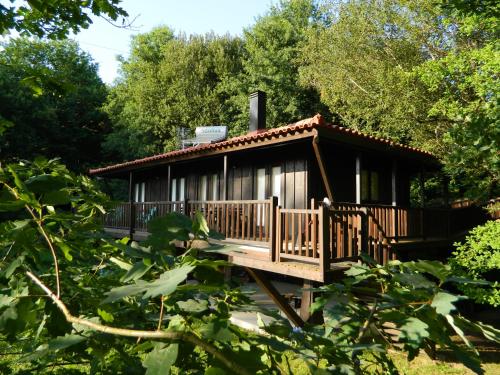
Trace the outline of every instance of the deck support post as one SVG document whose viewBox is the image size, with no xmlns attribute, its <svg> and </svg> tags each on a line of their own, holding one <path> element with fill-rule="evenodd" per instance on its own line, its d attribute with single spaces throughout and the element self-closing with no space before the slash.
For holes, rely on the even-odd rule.
<svg viewBox="0 0 500 375">
<path fill-rule="evenodd" d="M 313 323 L 320 323 L 319 321 L 321 318 L 321 314 L 314 313 L 313 315 L 311 312 L 311 307 L 314 301 L 314 293 L 312 290 L 315 286 L 313 281 L 304 278 L 303 283 L 303 287 L 301 296 L 300 315 L 301 319 L 305 322 L 312 320 Z"/>
<path fill-rule="evenodd" d="M 326 168 L 319 144 L 319 137 L 317 133 L 313 138 L 313 142 L 312 143 L 314 151 L 318 164 L 323 183 L 329 200 L 333 203 L 333 195 L 327 173 Z"/>
<path fill-rule="evenodd" d="M 269 227 L 270 233 L 269 238 L 270 243 L 269 248 L 270 254 L 270 261 L 275 262 L 277 257 L 276 256 L 276 241 L 277 235 L 276 231 L 278 227 L 277 222 L 279 219 L 276 209 L 278 205 L 278 197 L 272 196 L 270 199 L 270 210 L 269 221 L 270 219 Z"/>
<path fill-rule="evenodd" d="M 356 162 L 355 167 L 355 188 L 356 204 L 361 204 L 361 156 L 362 155 L 358 154 L 355 161 Z"/>
<path fill-rule="evenodd" d="M 420 196 L 421 201 L 420 218 L 421 236 L 424 240 L 426 238 L 424 225 L 425 225 L 424 215 L 425 209 L 424 211 L 425 205 L 425 171 L 423 167 L 422 167 L 419 172 L 419 176 Z"/>
<path fill-rule="evenodd" d="M 188 205 L 189 205 L 189 201 L 186 197 L 183 201 L 182 206 L 182 213 L 187 216 L 190 216 L 190 213 Z"/>
<path fill-rule="evenodd" d="M 323 203 L 319 209 L 319 225 L 320 223 L 319 232 L 319 243 L 320 261 L 319 265 L 321 277 L 322 280 L 325 281 L 327 272 L 330 268 L 330 248 L 329 244 L 330 228 L 330 224 L 329 207 Z"/>
<path fill-rule="evenodd" d="M 396 160 L 393 160 L 392 166 L 391 181 L 391 186 L 392 206 L 394 207 L 392 221 L 391 219 L 392 224 L 393 238 L 396 242 L 398 238 L 399 226 L 398 214 L 397 199 L 397 170 L 398 166 Z"/>
<path fill-rule="evenodd" d="M 170 201 L 170 200 L 174 201 L 175 200 L 171 198 L 171 167 L 169 164 L 167 167 L 167 194 L 166 201 Z"/>
<path fill-rule="evenodd" d="M 368 211 L 367 207 L 361 207 L 360 210 L 362 214 L 361 215 L 361 252 L 367 255 L 369 254 L 369 241 L 370 241 L 368 233 L 369 229 L 368 228 Z M 360 255 L 359 253 L 358 256 Z"/>
<path fill-rule="evenodd" d="M 228 200 L 228 156 L 226 155 L 224 155 L 223 162 L 223 183 L 224 181 L 223 188 L 223 199 L 224 201 Z"/>
<path fill-rule="evenodd" d="M 266 277 L 262 272 L 251 268 L 245 267 L 245 269 L 252 277 L 261 288 L 267 293 L 280 309 L 284 312 L 287 317 L 295 326 L 300 327 L 304 327 L 304 321 L 295 311 L 286 300 L 278 291 Z"/>
<path fill-rule="evenodd" d="M 128 191 L 129 211 L 129 236 L 130 240 L 133 240 L 133 236 L 135 224 L 135 209 L 133 193 L 134 193 L 134 176 L 132 171 L 130 171 L 129 174 L 129 187 Z"/>
</svg>

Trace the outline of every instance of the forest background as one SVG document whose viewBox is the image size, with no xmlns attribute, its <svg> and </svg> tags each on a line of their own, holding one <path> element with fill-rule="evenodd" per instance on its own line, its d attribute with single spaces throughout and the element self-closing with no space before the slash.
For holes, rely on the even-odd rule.
<svg viewBox="0 0 500 375">
<path fill-rule="evenodd" d="M 455 195 L 484 199 L 498 196 L 500 161 L 498 143 L 500 138 L 498 73 L 500 66 L 498 35 L 498 5 L 491 1 L 383 0 L 378 1 L 292 0 L 275 4 L 239 37 L 213 34 L 189 35 L 175 32 L 165 25 L 131 39 L 129 58 L 121 58 L 119 79 L 107 87 L 98 76 L 96 63 L 71 40 L 54 40 L 61 35 L 51 31 L 24 30 L 21 37 L 3 43 L 0 58 L 0 160 L 31 159 L 36 156 L 59 157 L 73 170 L 81 172 L 92 166 L 107 164 L 168 151 L 179 147 L 180 135 L 192 133 L 197 126 L 226 124 L 232 137 L 245 133 L 248 127 L 248 93 L 258 89 L 268 93 L 267 127 L 278 127 L 320 113 L 334 123 L 430 151 L 442 160 Z"/>
</svg>

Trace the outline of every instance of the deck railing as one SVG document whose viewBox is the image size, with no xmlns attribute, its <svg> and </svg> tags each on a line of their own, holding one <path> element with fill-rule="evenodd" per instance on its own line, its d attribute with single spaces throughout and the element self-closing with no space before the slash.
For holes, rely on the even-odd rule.
<svg viewBox="0 0 500 375">
<path fill-rule="evenodd" d="M 437 208 L 410 208 L 386 205 L 370 204 L 335 203 L 331 206 L 338 210 L 355 210 L 366 209 L 374 222 L 378 224 L 384 235 L 390 240 L 396 240 L 407 238 L 447 237 L 449 234 L 449 221 L 450 210 Z"/>
<path fill-rule="evenodd" d="M 266 200 L 226 201 L 189 201 L 187 214 L 192 217 L 196 211 L 201 212 L 204 216 L 210 229 L 218 232 L 222 234 L 227 238 L 239 240 L 265 242 L 269 242 L 271 235 L 271 208 L 272 200 Z"/>
<path fill-rule="evenodd" d="M 230 201 L 170 201 L 130 203 L 118 204 L 104 219 L 104 226 L 127 230 L 131 233 L 147 231 L 147 225 L 155 217 L 164 215 L 170 212 L 179 212 L 192 217 L 200 211 L 206 219 L 209 228 L 224 235 L 228 240 L 245 243 L 266 244 L 269 249 L 269 259 L 273 262 L 288 262 L 293 261 L 318 265 L 323 275 L 332 263 L 350 260 L 356 260 L 361 252 L 367 253 L 380 263 L 385 263 L 394 257 L 393 244 L 408 238 L 446 238 L 450 232 L 450 222 L 453 230 L 453 220 L 450 221 L 450 210 L 407 208 L 384 205 L 363 205 L 348 203 L 334 203 L 329 207 L 322 205 L 317 207 L 313 200 L 309 209 L 287 209 L 278 207 L 276 197 L 265 200 Z"/>
</svg>

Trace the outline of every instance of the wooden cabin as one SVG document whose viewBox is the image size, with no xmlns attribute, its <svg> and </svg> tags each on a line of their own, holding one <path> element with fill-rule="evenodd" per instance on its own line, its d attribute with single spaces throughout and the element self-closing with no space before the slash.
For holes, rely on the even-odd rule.
<svg viewBox="0 0 500 375">
<path fill-rule="evenodd" d="M 405 251 L 416 251 L 433 246 L 448 244 L 468 227 L 472 215 L 462 209 L 452 210 L 446 206 L 446 185 L 443 190 L 443 207 L 425 207 L 424 197 L 420 207 L 412 207 L 410 196 L 411 181 L 418 181 L 423 189 L 425 177 L 440 173 L 440 164 L 434 156 L 427 152 L 336 125 L 327 124 L 321 114 L 277 129 L 265 129 L 265 95 L 259 92 L 251 96 L 251 116 L 249 132 L 245 135 L 92 170 L 91 176 L 125 179 L 129 181 L 129 201 L 121 204 L 104 220 L 107 229 L 118 235 L 129 235 L 139 239 L 147 235 L 147 224 L 152 218 L 175 210 L 192 216 L 196 210 L 204 214 L 211 229 L 224 234 L 227 242 L 234 245 L 227 258 L 234 264 L 248 268 L 254 273 L 260 270 L 298 277 L 309 281 L 326 282 L 334 272 L 346 268 L 363 250 L 382 263 L 403 256 Z"/>
</svg>

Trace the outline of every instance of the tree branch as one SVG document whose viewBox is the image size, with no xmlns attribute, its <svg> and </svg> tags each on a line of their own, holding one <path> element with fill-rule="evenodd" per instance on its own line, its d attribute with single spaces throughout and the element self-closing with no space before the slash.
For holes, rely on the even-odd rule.
<svg viewBox="0 0 500 375">
<path fill-rule="evenodd" d="M 35 284 L 39 286 L 52 300 L 63 314 L 69 323 L 78 324 L 89 328 L 96 331 L 119 336 L 132 337 L 150 339 L 162 339 L 172 341 L 184 341 L 199 347 L 214 357 L 223 364 L 230 370 L 236 373 L 246 375 L 253 374 L 228 358 L 213 345 L 204 341 L 191 333 L 186 332 L 152 331 L 129 329 L 119 328 L 107 326 L 84 319 L 76 317 L 71 314 L 66 306 L 58 297 L 31 272 L 26 272 L 27 276 L 31 278 Z"/>
<path fill-rule="evenodd" d="M 60 298 L 60 279 L 59 272 L 58 259 L 56 254 L 55 249 L 48 235 L 43 227 L 42 223 L 42 219 L 37 218 L 31 207 L 25 202 L 25 207 L 37 225 L 40 231 L 48 245 L 52 255 L 54 261 L 56 284 L 57 298 Z M 16 199 L 20 199 L 19 195 L 16 190 L 7 184 L 8 183 L 3 182 L 3 185 L 13 194 Z"/>
</svg>

